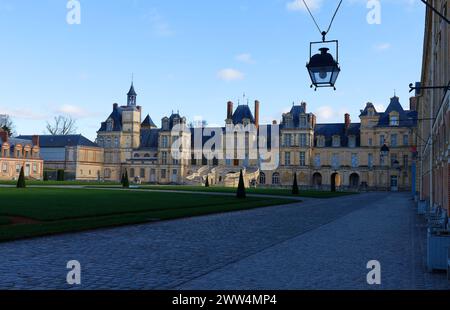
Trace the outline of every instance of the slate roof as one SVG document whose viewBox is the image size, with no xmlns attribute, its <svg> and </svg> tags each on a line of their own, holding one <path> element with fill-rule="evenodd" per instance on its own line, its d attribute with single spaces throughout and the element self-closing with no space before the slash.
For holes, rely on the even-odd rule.
<svg viewBox="0 0 450 310">
<path fill-rule="evenodd" d="M 122 107 L 114 106 L 113 111 L 107 119 L 107 121 L 103 122 L 101 123 L 101 127 L 99 130 L 99 132 L 103 132 L 107 130 L 107 122 L 110 119 L 112 119 L 113 123 L 113 130 L 111 130 L 115 132 L 123 130 L 122 129 Z"/>
<path fill-rule="evenodd" d="M 81 135 L 58 135 L 54 136 L 50 135 L 39 135 L 39 143 L 41 148 L 57 148 L 69 146 L 80 146 L 95 147 L 99 146 L 85 137 Z M 31 140 L 33 136 L 18 136 L 19 139 Z"/>
<path fill-rule="evenodd" d="M 359 123 L 351 123 L 347 131 L 345 128 L 345 124 L 341 123 L 337 124 L 317 124 L 315 128 L 315 137 L 321 136 L 325 136 L 325 147 L 332 147 L 332 138 L 336 135 L 340 136 L 341 140 L 341 147 L 348 147 L 348 137 L 352 135 L 356 137 L 356 147 L 360 147 L 360 127 L 361 127 Z M 317 141 L 314 146 L 317 146 Z"/>
<path fill-rule="evenodd" d="M 255 122 L 255 120 L 251 111 L 248 105 L 239 105 L 236 109 L 232 117 L 233 124 L 242 124 L 244 119 L 250 119 L 250 122 L 254 124 Z"/>
<path fill-rule="evenodd" d="M 141 125 L 143 127 L 150 127 L 155 128 L 157 127 L 154 123 L 150 116 L 151 115 L 147 115 L 147 116 L 144 120 Z"/>
<path fill-rule="evenodd" d="M 129 91 L 127 95 L 130 96 L 137 96 L 136 92 L 135 91 L 133 83 L 132 84 Z"/>
<path fill-rule="evenodd" d="M 289 114 L 291 114 L 293 119 L 293 124 L 294 128 L 298 128 L 300 125 L 300 117 L 301 115 L 305 115 L 307 118 L 309 115 L 310 114 L 306 114 L 306 110 L 304 105 L 293 105 L 293 106 L 290 111 Z M 281 128 L 286 128 L 286 124 L 282 123 L 281 126 Z"/>
<path fill-rule="evenodd" d="M 388 107 L 384 113 L 379 113 L 380 117 L 377 127 L 412 127 L 417 126 L 418 113 L 415 111 L 404 110 L 399 101 L 399 97 L 395 96 L 391 100 Z M 390 126 L 390 118 L 389 114 L 394 111 L 399 112 L 399 126 Z"/>
<path fill-rule="evenodd" d="M 21 144 L 22 146 L 27 145 L 32 145 L 32 139 L 30 135 L 29 138 L 24 136 L 20 136 L 20 137 L 13 138 L 9 138 L 8 141 L 8 145 L 9 143 L 10 147 L 13 147 L 18 144 Z M 3 142 L 1 138 L 0 139 L 0 147 L 3 143 Z"/>
<path fill-rule="evenodd" d="M 373 109 L 375 113 L 375 114 L 379 114 L 376 110 L 375 106 L 371 103 L 369 103 L 371 102 L 367 103 L 366 107 L 363 111 L 362 109 L 361 112 L 360 117 L 365 116 L 369 115 L 368 114 L 368 110 L 369 108 L 373 108 Z"/>
<path fill-rule="evenodd" d="M 159 144 L 159 134 L 161 130 L 162 129 L 151 128 L 153 129 L 141 129 L 141 142 L 140 149 L 157 149 Z"/>
</svg>

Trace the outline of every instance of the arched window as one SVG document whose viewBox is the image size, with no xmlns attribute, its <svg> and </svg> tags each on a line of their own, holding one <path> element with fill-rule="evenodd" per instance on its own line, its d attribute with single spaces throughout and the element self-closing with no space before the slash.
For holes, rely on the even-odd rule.
<svg viewBox="0 0 450 310">
<path fill-rule="evenodd" d="M 137 153 L 135 153 L 134 156 L 135 158 L 139 158 L 141 156 Z"/>
<path fill-rule="evenodd" d="M 265 173 L 261 172 L 260 175 L 260 184 L 265 185 L 266 183 L 266 177 Z"/>
<path fill-rule="evenodd" d="M 277 185 L 280 184 L 280 177 L 279 173 L 274 173 L 272 176 L 272 183 L 273 185 Z"/>
<path fill-rule="evenodd" d="M 148 153 L 147 153 L 143 156 L 146 158 L 150 158 L 150 154 Z"/>
</svg>

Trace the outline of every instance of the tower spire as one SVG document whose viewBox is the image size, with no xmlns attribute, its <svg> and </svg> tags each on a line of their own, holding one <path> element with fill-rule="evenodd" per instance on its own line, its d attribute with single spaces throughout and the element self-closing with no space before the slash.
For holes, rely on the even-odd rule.
<svg viewBox="0 0 450 310">
<path fill-rule="evenodd" d="M 130 89 L 127 95 L 127 106 L 136 106 L 136 99 L 137 95 L 134 88 L 134 74 L 132 74 L 132 78 L 131 85 Z"/>
</svg>

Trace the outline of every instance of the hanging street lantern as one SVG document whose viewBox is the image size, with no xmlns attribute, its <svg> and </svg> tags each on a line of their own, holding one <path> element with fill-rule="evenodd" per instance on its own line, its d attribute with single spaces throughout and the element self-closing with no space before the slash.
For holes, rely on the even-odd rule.
<svg viewBox="0 0 450 310">
<path fill-rule="evenodd" d="M 338 40 L 328 41 L 325 40 L 325 35 L 324 33 L 323 42 L 310 42 L 310 62 L 306 66 L 308 70 L 312 83 L 311 88 L 315 87 L 315 89 L 322 87 L 333 87 L 336 91 L 335 85 L 336 81 L 341 70 L 339 66 L 338 59 Z M 323 46 L 319 49 L 320 53 L 312 55 L 313 46 L 320 44 L 326 44 L 329 43 L 336 43 L 336 59 L 329 52 L 329 48 Z"/>
<path fill-rule="evenodd" d="M 344 0 L 340 0 L 335 12 L 326 31 L 322 31 L 305 0 L 303 2 L 316 26 L 322 36 L 322 42 L 310 42 L 310 62 L 306 65 L 312 82 L 311 88 L 315 87 L 315 89 L 322 87 L 333 87 L 336 91 L 335 84 L 341 70 L 339 66 L 338 51 L 338 40 L 327 41 L 326 36 L 329 32 L 332 26 L 334 20 Z M 336 44 L 336 53 L 335 57 L 329 52 L 329 48 L 326 46 L 330 44 Z M 318 49 L 320 53 L 313 55 L 313 46 L 320 44 L 322 46 Z"/>
</svg>

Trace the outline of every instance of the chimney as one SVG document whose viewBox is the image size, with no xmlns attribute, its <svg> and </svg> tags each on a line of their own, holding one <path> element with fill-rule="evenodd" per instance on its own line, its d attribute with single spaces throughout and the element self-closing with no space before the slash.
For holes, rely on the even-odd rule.
<svg viewBox="0 0 450 310">
<path fill-rule="evenodd" d="M 113 105 L 113 110 L 117 110 L 118 109 L 118 105 L 119 104 L 115 103 Z"/>
<path fill-rule="evenodd" d="M 229 101 L 227 104 L 227 119 L 232 119 L 233 113 L 233 102 Z"/>
<path fill-rule="evenodd" d="M 303 108 L 304 113 L 306 113 L 307 103 L 306 102 L 302 102 L 301 104 L 302 110 Z"/>
<path fill-rule="evenodd" d="M 272 124 L 275 125 L 277 125 L 277 120 L 273 120 Z"/>
<path fill-rule="evenodd" d="M 32 138 L 32 145 L 35 146 L 40 146 L 40 137 L 37 135 L 33 135 Z"/>
<path fill-rule="evenodd" d="M 411 97 L 410 100 L 410 110 L 413 111 L 417 111 L 417 105 L 418 97 Z"/>
<path fill-rule="evenodd" d="M 5 130 L 0 130 L 0 139 L 1 139 L 3 143 L 7 143 L 9 139 L 8 132 L 4 131 Z"/>
<path fill-rule="evenodd" d="M 259 127 L 260 111 L 260 103 L 257 99 L 255 102 L 255 125 L 257 129 Z"/>
<path fill-rule="evenodd" d="M 350 126 L 351 122 L 350 116 L 347 112 L 347 114 L 345 114 L 345 128 L 347 131 Z"/>
</svg>

